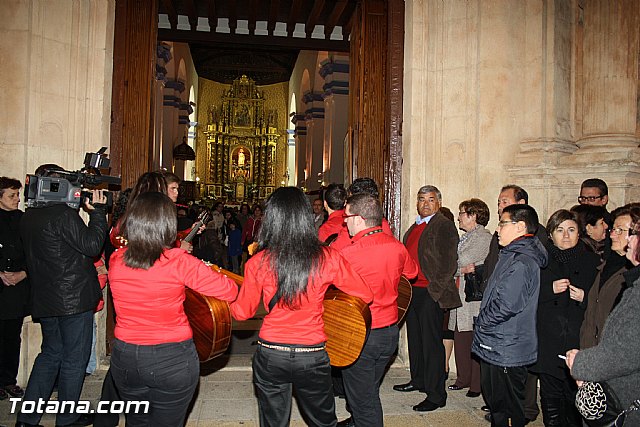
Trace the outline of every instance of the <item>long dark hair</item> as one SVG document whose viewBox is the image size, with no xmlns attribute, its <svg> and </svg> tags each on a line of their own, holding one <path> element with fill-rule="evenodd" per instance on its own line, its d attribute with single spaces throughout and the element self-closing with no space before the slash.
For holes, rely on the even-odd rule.
<svg viewBox="0 0 640 427">
<path fill-rule="evenodd" d="M 271 267 L 277 279 L 278 287 L 275 298 L 288 308 L 295 309 L 298 305 L 301 296 L 306 294 L 310 276 L 319 266 L 323 258 L 323 248 L 315 230 L 310 202 L 301 190 L 295 187 L 281 187 L 274 191 L 267 201 L 258 238 L 258 250 L 267 250 Z"/>
<path fill-rule="evenodd" d="M 168 194 L 166 180 L 162 174 L 158 172 L 146 172 L 139 177 L 129 197 L 129 205 L 133 203 L 141 194 L 149 192 L 159 192 L 164 194 Z"/>
<path fill-rule="evenodd" d="M 124 256 L 125 265 L 132 268 L 149 269 L 161 256 L 164 250 L 173 247 L 176 240 L 177 228 L 177 215 L 175 205 L 167 195 L 159 192 L 147 192 L 139 195 L 134 201 L 130 203 L 123 218 L 122 234 L 128 241 L 128 247 Z"/>
</svg>

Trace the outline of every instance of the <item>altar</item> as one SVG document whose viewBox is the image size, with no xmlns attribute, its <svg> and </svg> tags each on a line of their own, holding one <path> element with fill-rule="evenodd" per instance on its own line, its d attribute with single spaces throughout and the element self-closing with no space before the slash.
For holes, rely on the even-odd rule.
<svg viewBox="0 0 640 427">
<path fill-rule="evenodd" d="M 207 146 L 207 166 L 203 188 L 204 196 L 218 200 L 224 200 L 228 203 L 257 203 L 267 198 L 280 183 L 278 179 L 278 165 L 287 159 L 277 159 L 277 146 L 282 137 L 278 129 L 278 110 L 265 110 L 265 100 L 263 92 L 258 89 L 253 80 L 244 75 L 234 81 L 229 90 L 225 92 L 219 105 L 210 107 L 208 116 L 209 120 L 205 131 Z"/>
</svg>

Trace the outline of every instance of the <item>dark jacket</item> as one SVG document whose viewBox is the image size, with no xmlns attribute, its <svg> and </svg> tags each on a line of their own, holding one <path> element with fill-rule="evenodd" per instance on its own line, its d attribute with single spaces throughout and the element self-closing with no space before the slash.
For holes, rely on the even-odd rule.
<svg viewBox="0 0 640 427">
<path fill-rule="evenodd" d="M 0 209 L 0 243 L 2 247 L 0 250 L 0 269 L 16 272 L 21 271 L 26 271 L 26 263 L 24 251 L 19 231 L 19 226 L 20 220 L 23 214 L 21 210 L 7 211 Z M 5 286 L 0 280 L 0 320 L 20 319 L 28 315 L 29 285 L 29 279 L 27 278 L 18 283 L 14 286 Z"/>
<path fill-rule="evenodd" d="M 621 301 L 612 312 L 605 323 L 600 342 L 597 346 L 579 351 L 575 357 L 571 373 L 575 379 L 589 381 L 606 381 L 618 398 L 622 407 L 627 409 L 634 399 L 640 399 L 640 330 L 640 309 L 640 285 L 637 280 L 633 285 L 627 283 L 630 287 L 623 292 Z M 627 417 L 623 426 L 640 426 L 640 411 L 633 411 Z"/>
<path fill-rule="evenodd" d="M 566 378 L 566 362 L 558 357 L 573 348 L 579 348 L 579 334 L 588 300 L 588 294 L 596 275 L 600 260 L 598 255 L 587 250 L 585 245 L 580 241 L 576 247 L 566 250 L 560 250 L 551 243 L 548 247 L 549 257 L 547 267 L 542 269 L 540 277 L 540 291 L 537 316 L 538 350 L 538 360 L 532 371 L 548 374 L 560 379 Z M 581 303 L 571 299 L 568 290 L 558 294 L 553 293 L 553 282 L 560 279 L 568 279 L 572 285 L 584 290 L 585 296 Z"/>
<path fill-rule="evenodd" d="M 482 290 L 486 288 L 489 279 L 497 263 L 500 250 L 500 246 L 498 242 L 498 232 L 495 230 L 489 248 L 489 252 L 484 262 L 484 271 L 483 273 L 484 277 L 482 286 Z M 545 227 L 541 224 L 539 224 L 535 235 L 546 248 L 547 246 L 549 237 Z"/>
<path fill-rule="evenodd" d="M 540 278 L 540 269 L 547 264 L 547 251 L 536 237 L 523 237 L 512 242 L 500 251 L 497 263 L 484 293 L 479 314 L 475 321 L 472 351 L 485 361 L 494 365 L 504 367 L 526 366 L 535 362 L 537 357 L 536 312 L 538 301 Z"/>
<path fill-rule="evenodd" d="M 459 237 L 455 224 L 438 211 L 431 219 L 419 238 L 418 247 L 419 264 L 422 272 L 429 282 L 428 289 L 429 294 L 439 305 L 443 309 L 454 309 L 462 306 L 461 300 L 455 282 L 454 276 L 457 270 L 457 248 Z M 414 223 L 405 234 L 403 240 L 404 244 L 415 226 Z"/>
<path fill-rule="evenodd" d="M 26 254 L 28 272 L 32 287 L 32 316 L 36 318 L 70 315 L 84 312 L 95 309 L 101 295 L 101 291 L 93 261 L 93 257 L 100 255 L 107 231 L 106 213 L 103 207 L 98 206 L 91 212 L 88 227 L 82 220 L 76 211 L 63 204 L 58 204 L 47 207 L 27 209 L 20 224 L 20 230 Z"/>
<path fill-rule="evenodd" d="M 616 271 L 602 284 L 600 283 L 602 272 L 607 263 L 604 263 L 600 266 L 599 271 L 589 292 L 587 306 L 580 332 L 580 348 L 583 349 L 595 346 L 599 343 L 601 334 L 606 320 L 615 305 L 619 300 L 621 292 L 623 291 L 625 282 L 624 273 L 628 270 L 627 266 L 623 266 Z M 614 251 L 610 256 L 617 256 Z"/>
</svg>

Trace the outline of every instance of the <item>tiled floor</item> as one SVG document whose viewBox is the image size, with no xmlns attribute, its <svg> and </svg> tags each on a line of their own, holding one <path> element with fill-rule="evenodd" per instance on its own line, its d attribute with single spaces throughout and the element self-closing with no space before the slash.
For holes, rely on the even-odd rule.
<svg viewBox="0 0 640 427">
<path fill-rule="evenodd" d="M 203 368 L 203 374 L 193 407 L 187 421 L 187 427 L 223 427 L 238 426 L 251 427 L 258 426 L 258 411 L 251 381 L 250 356 L 237 356 L 226 362 L 222 368 L 214 365 L 224 363 L 219 361 Z M 424 395 L 416 392 L 408 393 L 396 392 L 392 390 L 392 385 L 407 382 L 410 376 L 406 369 L 393 366 L 386 375 L 381 388 L 381 397 L 385 415 L 385 427 L 404 427 L 421 426 L 490 427 L 489 423 L 484 420 L 484 413 L 479 409 L 483 404 L 482 398 L 465 398 L 465 391 L 449 392 L 447 406 L 430 413 L 417 413 L 412 410 L 412 406 L 423 400 Z M 94 401 L 98 400 L 105 371 L 98 371 L 97 374 L 87 377 L 83 391 L 83 399 Z M 9 401 L 1 401 L 0 406 L 0 424 L 14 426 L 16 416 L 9 413 L 11 407 Z M 336 409 L 339 421 L 348 416 L 343 399 L 336 399 Z M 291 420 L 291 426 L 305 426 L 294 403 Z M 53 415 L 45 415 L 40 423 L 47 427 L 55 425 Z M 541 418 L 529 426 L 542 426 Z M 124 426 L 124 417 L 119 425 Z"/>
</svg>

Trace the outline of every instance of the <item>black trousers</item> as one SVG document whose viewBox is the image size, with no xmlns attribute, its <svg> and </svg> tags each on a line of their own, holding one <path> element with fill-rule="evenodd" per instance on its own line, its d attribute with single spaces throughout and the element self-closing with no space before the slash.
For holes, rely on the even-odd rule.
<svg viewBox="0 0 640 427">
<path fill-rule="evenodd" d="M 268 348 L 258 345 L 253 360 L 253 380 L 258 400 L 260 427 L 282 427 L 289 426 L 293 393 L 295 392 L 298 407 L 307 425 L 322 427 L 332 427 L 336 425 L 335 402 L 332 387 L 331 372 L 329 358 L 326 351 L 302 352 L 285 351 Z"/>
<path fill-rule="evenodd" d="M 427 288 L 413 287 L 412 300 L 406 316 L 411 379 L 411 383 L 421 391 L 428 395 L 428 400 L 435 404 L 444 405 L 447 397 L 445 386 L 446 375 L 444 370 L 445 362 L 445 351 L 443 343 L 443 328 L 444 312 L 429 294 Z"/>
<path fill-rule="evenodd" d="M 524 403 L 525 384 L 527 379 L 527 367 L 502 367 L 481 361 L 481 379 L 482 391 L 486 401 L 491 411 L 492 422 L 491 423 L 492 427 L 521 427 L 525 426 Z"/>
<path fill-rule="evenodd" d="M 539 373 L 540 383 L 540 391 L 544 425 L 549 426 L 578 427 L 582 425 L 582 419 L 575 405 L 575 398 L 577 391 L 577 386 L 574 380 L 570 376 L 567 371 L 566 377 L 562 379 L 543 373 Z"/>
<path fill-rule="evenodd" d="M 126 414 L 126 427 L 151 426 L 160 426 L 172 427 L 184 425 L 188 407 L 195 392 L 199 380 L 200 364 L 193 340 L 155 345 L 140 345 L 130 344 L 114 339 L 110 370 L 121 399 L 127 402 L 136 401 L 149 401 L 149 413 L 139 413 L 131 412 Z"/>
<path fill-rule="evenodd" d="M 17 377 L 20 357 L 21 335 L 22 326 L 23 322 L 23 318 L 16 319 L 0 320 L 0 387 L 15 385 Z"/>
<path fill-rule="evenodd" d="M 347 401 L 356 427 L 383 427 L 384 423 L 382 406 L 379 395 L 379 390 L 381 382 L 391 358 L 397 349 L 399 334 L 399 328 L 395 325 L 387 328 L 371 330 L 360 356 L 354 363 L 343 370 L 344 385 Z"/>
</svg>

